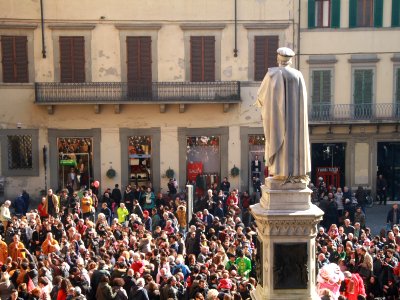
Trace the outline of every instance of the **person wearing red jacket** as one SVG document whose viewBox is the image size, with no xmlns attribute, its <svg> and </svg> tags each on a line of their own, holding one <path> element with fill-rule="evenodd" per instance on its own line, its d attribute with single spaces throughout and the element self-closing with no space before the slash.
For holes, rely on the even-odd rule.
<svg viewBox="0 0 400 300">
<path fill-rule="evenodd" d="M 141 256 L 137 253 L 136 252 L 133 256 L 133 262 L 130 267 L 130 268 L 134 270 L 135 273 L 139 273 L 141 277 L 144 271 L 144 264 L 140 257 Z"/>
</svg>

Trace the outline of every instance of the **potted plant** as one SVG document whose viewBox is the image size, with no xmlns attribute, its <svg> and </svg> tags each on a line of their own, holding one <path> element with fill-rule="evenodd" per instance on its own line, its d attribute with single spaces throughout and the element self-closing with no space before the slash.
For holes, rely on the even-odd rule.
<svg viewBox="0 0 400 300">
<path fill-rule="evenodd" d="M 174 178 L 174 170 L 169 167 L 166 171 L 166 177 L 170 179 L 173 178 Z"/>
</svg>

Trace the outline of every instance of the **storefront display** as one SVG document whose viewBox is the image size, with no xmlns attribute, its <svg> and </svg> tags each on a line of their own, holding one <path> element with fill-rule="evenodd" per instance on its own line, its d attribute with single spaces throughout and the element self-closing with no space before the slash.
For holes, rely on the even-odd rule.
<svg viewBox="0 0 400 300">
<path fill-rule="evenodd" d="M 196 184 L 196 186 L 201 185 L 200 189 L 204 190 L 210 188 L 212 184 L 216 183 L 219 184 L 220 180 L 220 140 L 219 136 L 192 136 L 187 138 L 187 155 L 186 159 L 187 171 L 187 182 Z"/>
<path fill-rule="evenodd" d="M 265 162 L 264 158 L 265 150 L 265 140 L 264 135 L 249 135 L 248 141 L 249 149 L 249 171 L 248 169 L 249 174 L 248 179 L 249 177 L 249 187 L 253 187 L 252 188 L 254 192 L 254 187 L 255 181 L 264 182 L 264 180 L 268 175 L 268 168 L 265 167 Z"/>
<path fill-rule="evenodd" d="M 151 136 L 129 136 L 128 139 L 129 170 L 129 179 L 131 184 L 139 185 L 143 185 L 147 186 L 149 182 L 151 182 Z"/>
<path fill-rule="evenodd" d="M 93 142 L 93 138 L 67 137 L 57 138 L 59 164 L 58 162 L 59 186 L 61 189 L 69 186 L 76 190 L 80 189 L 84 187 L 88 187 L 93 173 L 92 165 L 93 167 L 93 148 L 92 150 Z"/>
</svg>

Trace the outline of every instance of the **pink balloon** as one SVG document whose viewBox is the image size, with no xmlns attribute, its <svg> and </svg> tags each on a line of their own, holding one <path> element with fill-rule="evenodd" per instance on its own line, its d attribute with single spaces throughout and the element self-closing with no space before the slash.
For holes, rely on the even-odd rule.
<svg viewBox="0 0 400 300">
<path fill-rule="evenodd" d="M 98 188 L 100 184 L 99 181 L 96 180 L 96 182 L 95 180 L 93 184 L 95 188 Z"/>
</svg>

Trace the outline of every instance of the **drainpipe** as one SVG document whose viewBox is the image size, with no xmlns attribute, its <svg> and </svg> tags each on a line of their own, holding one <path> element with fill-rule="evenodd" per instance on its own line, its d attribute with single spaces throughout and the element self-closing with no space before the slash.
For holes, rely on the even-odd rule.
<svg viewBox="0 0 400 300">
<path fill-rule="evenodd" d="M 300 52 L 301 54 L 300 45 L 300 33 L 301 11 L 301 0 L 298 0 L 298 25 L 297 42 L 297 49 L 298 47 L 297 55 L 298 59 L 296 60 L 297 62 L 297 69 L 300 70 Z M 294 31 L 294 28 L 293 29 Z"/>
<path fill-rule="evenodd" d="M 41 25 L 42 43 L 42 57 L 45 58 L 46 58 L 46 53 L 45 40 L 44 27 L 44 23 L 43 6 L 43 0 L 40 0 L 41 18 Z"/>
<path fill-rule="evenodd" d="M 236 57 L 238 56 L 237 41 L 237 0 L 234 0 L 234 25 L 235 29 L 234 38 L 234 44 L 235 42 L 233 53 L 234 51 L 234 57 Z"/>
</svg>

